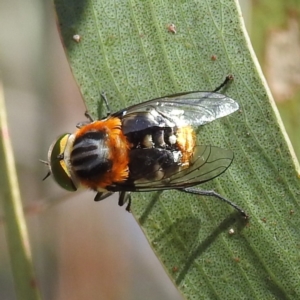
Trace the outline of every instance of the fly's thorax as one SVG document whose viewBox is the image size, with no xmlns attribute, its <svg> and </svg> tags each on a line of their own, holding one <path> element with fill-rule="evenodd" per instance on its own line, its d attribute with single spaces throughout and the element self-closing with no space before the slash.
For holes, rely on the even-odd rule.
<svg viewBox="0 0 300 300">
<path fill-rule="evenodd" d="M 110 159 L 110 150 L 107 144 L 108 134 L 104 131 L 89 131 L 82 135 L 81 135 L 75 139 L 70 155 L 70 163 L 72 167 L 72 170 L 77 177 L 82 180 L 95 180 L 99 175 L 110 171 L 113 162 Z"/>
<path fill-rule="evenodd" d="M 115 183 L 122 182 L 128 177 L 128 157 L 129 147 L 126 138 L 122 132 L 120 119 L 116 118 L 110 118 L 108 119 L 94 122 L 82 127 L 76 132 L 73 146 L 70 152 L 70 164 L 72 167 L 72 172 L 83 186 L 85 186 L 94 190 L 101 190 Z"/>
</svg>

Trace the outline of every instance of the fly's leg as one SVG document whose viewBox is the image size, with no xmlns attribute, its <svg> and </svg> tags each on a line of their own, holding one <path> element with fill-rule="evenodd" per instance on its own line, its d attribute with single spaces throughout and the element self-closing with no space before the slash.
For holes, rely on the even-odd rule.
<svg viewBox="0 0 300 300">
<path fill-rule="evenodd" d="M 121 206 L 123 206 L 127 201 L 126 211 L 130 212 L 131 210 L 130 211 L 131 205 L 131 196 L 130 192 L 124 191 L 123 191 L 119 193 L 119 198 L 118 205 Z"/>
<path fill-rule="evenodd" d="M 179 190 L 184 192 L 193 194 L 197 195 L 208 196 L 212 196 L 217 198 L 223 201 L 231 206 L 235 209 L 246 219 L 249 217 L 245 211 L 237 205 L 219 194 L 212 190 L 202 190 L 195 188 L 182 188 L 184 189 L 179 189 Z"/>
<path fill-rule="evenodd" d="M 85 116 L 88 120 L 89 121 L 80 122 L 76 124 L 76 126 L 78 129 L 82 128 L 82 127 L 87 125 L 93 122 L 94 121 L 90 114 L 86 111 L 84 115 L 85 115 Z"/>
<path fill-rule="evenodd" d="M 88 111 L 86 111 L 84 115 L 85 115 L 85 116 L 89 121 L 90 123 L 94 122 L 94 120 Z"/>
<path fill-rule="evenodd" d="M 108 103 L 108 98 L 107 100 L 106 94 L 107 93 L 103 92 L 101 93 L 101 97 L 105 103 L 107 111 L 107 117 L 111 115 L 111 112 L 110 107 Z"/>
<path fill-rule="evenodd" d="M 97 192 L 96 196 L 94 197 L 94 201 L 96 201 L 97 202 L 105 199 L 115 193 L 113 192 L 109 192 L 110 191 L 106 192 Z"/>
<path fill-rule="evenodd" d="M 89 120 L 86 122 L 81 122 L 76 125 L 77 128 L 80 128 L 86 125 L 95 121 L 88 111 L 86 111 L 84 115 L 85 115 L 85 117 Z M 106 106 L 107 112 L 107 117 L 111 115 L 111 112 L 106 95 L 103 91 L 101 94 L 101 98 L 102 98 Z"/>
<path fill-rule="evenodd" d="M 225 86 L 231 81 L 233 80 L 233 75 L 229 74 L 231 75 L 227 75 L 223 83 L 214 90 L 213 91 L 213 92 L 217 92 L 218 91 Z"/>
</svg>

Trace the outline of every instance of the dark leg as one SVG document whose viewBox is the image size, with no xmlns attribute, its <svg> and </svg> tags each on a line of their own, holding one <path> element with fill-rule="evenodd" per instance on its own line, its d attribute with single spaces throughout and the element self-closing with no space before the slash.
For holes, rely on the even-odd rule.
<svg viewBox="0 0 300 300">
<path fill-rule="evenodd" d="M 226 85 L 231 81 L 233 80 L 233 75 L 227 75 L 223 83 L 214 90 L 213 92 L 217 92 L 218 91 Z"/>
<path fill-rule="evenodd" d="M 89 119 L 88 120 L 91 122 L 94 122 L 94 120 L 91 115 L 90 115 L 88 111 L 85 112 L 85 117 Z"/>
<path fill-rule="evenodd" d="M 223 201 L 231 206 L 235 209 L 246 219 L 249 217 L 245 211 L 234 203 L 212 190 L 206 191 L 208 190 L 202 190 L 195 188 L 182 188 L 184 189 L 179 189 L 179 190 L 184 192 L 198 195 L 209 196 L 213 196 Z"/>
<path fill-rule="evenodd" d="M 107 192 L 98 192 L 95 197 L 94 200 L 95 201 L 97 202 L 103 200 L 108 197 L 112 195 L 114 192 L 109 192 L 109 191 Z"/>
<path fill-rule="evenodd" d="M 128 198 L 128 202 L 126 207 L 126 211 L 131 212 L 131 196 L 129 193 Z"/>
<path fill-rule="evenodd" d="M 94 121 L 92 117 L 87 110 L 84 114 L 85 116 L 88 120 L 88 121 L 81 122 L 77 123 L 76 127 L 80 129 L 81 128 L 84 126 L 85 126 L 93 122 Z"/>
<path fill-rule="evenodd" d="M 107 116 L 110 116 L 111 115 L 111 111 L 109 106 L 107 97 L 106 96 L 105 92 L 102 92 L 101 95 L 102 98 L 105 103 L 107 110 Z"/>
<path fill-rule="evenodd" d="M 77 128 L 80 128 L 90 123 L 94 122 L 94 119 L 93 118 L 87 110 L 84 115 L 85 115 L 85 117 L 90 121 L 88 122 L 81 122 L 76 125 Z M 111 116 L 111 112 L 106 95 L 104 92 L 100 94 L 102 95 L 101 96 L 103 100 L 105 103 L 107 110 L 107 118 L 110 114 Z"/>
<path fill-rule="evenodd" d="M 130 212 L 131 202 L 131 197 L 130 192 L 124 191 L 123 191 L 119 193 L 119 200 L 118 202 L 119 206 L 123 206 L 126 202 L 128 202 L 126 208 L 127 211 Z"/>
</svg>

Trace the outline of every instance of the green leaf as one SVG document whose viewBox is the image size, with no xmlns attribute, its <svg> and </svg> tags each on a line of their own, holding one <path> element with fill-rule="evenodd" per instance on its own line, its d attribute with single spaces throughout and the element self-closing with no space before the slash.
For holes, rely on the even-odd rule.
<svg viewBox="0 0 300 300">
<path fill-rule="evenodd" d="M 200 144 L 209 144 L 234 150 L 235 159 L 228 171 L 216 179 L 202 185 L 203 189 L 214 189 L 244 208 L 251 217 L 247 222 L 229 206 L 213 198 L 192 196 L 176 191 L 135 194 L 132 208 L 134 216 L 140 224 L 149 242 L 176 286 L 187 299 L 294 299 L 300 296 L 300 263 L 299 247 L 300 243 L 299 196 L 299 178 L 295 169 L 296 163 L 278 114 L 247 37 L 236 1 L 222 0 L 192 1 L 87 1 L 55 0 L 56 8 L 61 35 L 71 67 L 89 111 L 95 118 L 105 115 L 100 95 L 105 90 L 113 111 L 149 99 L 179 92 L 201 90 L 212 90 L 220 84 L 228 74 L 234 74 L 234 82 L 222 91 L 240 103 L 240 111 L 198 129 L 198 139 Z M 176 33 L 171 32 L 167 27 L 173 23 L 176 27 Z"/>
</svg>

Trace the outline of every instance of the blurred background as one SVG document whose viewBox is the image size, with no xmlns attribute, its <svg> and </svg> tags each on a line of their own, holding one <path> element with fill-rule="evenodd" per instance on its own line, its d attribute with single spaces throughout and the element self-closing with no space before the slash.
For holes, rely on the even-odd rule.
<svg viewBox="0 0 300 300">
<path fill-rule="evenodd" d="M 75 124 L 86 119 L 83 114 L 85 110 L 80 94 L 71 74 L 57 31 L 52 3 L 48 1 L 30 0 L 25 2 L 14 0 L 8 1 L 0 0 L 0 42 L 1 48 L 0 63 L 1 79 L 3 83 L 8 114 L 9 128 L 14 151 L 23 203 L 25 207 L 35 266 L 43 299 L 115 299 L 119 300 L 162 299 L 182 299 L 157 260 L 132 215 L 117 206 L 117 198 L 112 198 L 97 204 L 93 202 L 94 192 L 72 193 L 63 192 L 50 178 L 45 182 L 41 181 L 47 172 L 47 167 L 38 162 L 38 158 L 46 160 L 49 145 L 59 135 L 64 132 L 73 132 Z M 300 3 L 296 0 L 242 0 L 241 4 L 248 31 L 256 53 L 272 92 L 298 157 L 300 157 L 300 34 L 299 25 Z M 0 299 L 15 299 L 14 289 L 3 225 L 0 221 Z"/>
</svg>

